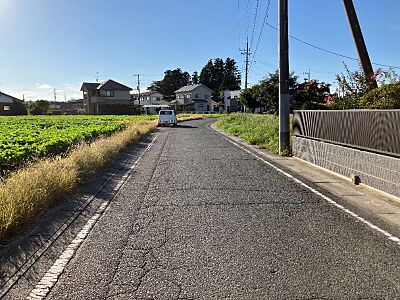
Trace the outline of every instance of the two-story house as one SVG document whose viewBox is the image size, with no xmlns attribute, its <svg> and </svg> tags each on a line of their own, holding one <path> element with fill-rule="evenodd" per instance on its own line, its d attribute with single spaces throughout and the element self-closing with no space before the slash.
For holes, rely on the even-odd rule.
<svg viewBox="0 0 400 300">
<path fill-rule="evenodd" d="M 131 88 L 110 79 L 101 83 L 83 83 L 81 89 L 83 93 L 83 99 L 86 112 L 90 114 L 119 114 L 128 113 L 130 110 L 130 105 L 132 104 L 130 94 Z"/>
<path fill-rule="evenodd" d="M 190 112 L 203 113 L 213 111 L 212 100 L 212 90 L 206 86 L 202 84 L 196 84 L 194 85 L 185 86 L 175 91 L 176 99 L 170 103 L 177 112 Z"/>
</svg>

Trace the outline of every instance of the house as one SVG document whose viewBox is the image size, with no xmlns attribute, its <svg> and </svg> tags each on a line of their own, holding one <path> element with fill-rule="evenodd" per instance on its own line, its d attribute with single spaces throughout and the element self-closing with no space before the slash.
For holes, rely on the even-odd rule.
<svg viewBox="0 0 400 300">
<path fill-rule="evenodd" d="M 24 101 L 9 95 L 2 92 L 0 92 L 0 116 L 15 115 L 23 115 L 27 114 L 27 112 Z"/>
<path fill-rule="evenodd" d="M 162 99 L 164 98 L 162 94 L 158 92 L 152 91 L 144 91 L 146 92 L 141 92 L 140 95 L 140 99 L 137 98 L 139 98 L 139 94 L 137 93 L 136 93 L 132 95 L 134 100 L 135 100 L 135 104 L 146 105 L 150 105 L 162 103 L 167 102 Z"/>
<path fill-rule="evenodd" d="M 224 112 L 230 113 L 231 112 L 236 112 L 241 111 L 242 107 L 240 100 L 240 96 L 241 90 L 229 91 L 231 90 L 225 90 L 224 93 Z"/>
<path fill-rule="evenodd" d="M 128 114 L 131 110 L 131 101 L 130 94 L 131 88 L 113 80 L 110 79 L 101 83 L 83 83 L 81 89 L 83 93 L 83 97 L 85 109 L 86 113 L 93 114 Z"/>
<path fill-rule="evenodd" d="M 140 100 L 139 102 L 139 97 L 137 93 L 132 95 L 134 102 L 135 105 L 145 106 L 154 105 L 170 105 L 170 102 L 165 100 L 162 94 L 154 91 L 145 91 L 147 92 L 142 92 L 140 95 Z"/>
<path fill-rule="evenodd" d="M 180 112 L 190 112 L 203 113 L 213 111 L 213 107 L 211 97 L 213 91 L 209 88 L 202 84 L 191 85 L 185 86 L 175 91 L 176 99 L 171 102 L 171 106 L 175 108 L 175 111 Z"/>
</svg>

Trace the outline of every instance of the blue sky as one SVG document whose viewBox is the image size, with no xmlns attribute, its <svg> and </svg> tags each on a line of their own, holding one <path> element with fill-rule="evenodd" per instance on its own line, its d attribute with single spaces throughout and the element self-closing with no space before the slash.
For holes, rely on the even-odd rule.
<svg viewBox="0 0 400 300">
<path fill-rule="evenodd" d="M 58 100 L 74 97 L 81 97 L 79 90 L 82 81 L 94 81 L 97 71 L 101 80 L 112 78 L 132 87 L 136 86 L 133 74 L 140 72 L 144 88 L 154 80 L 161 79 L 165 70 L 179 67 L 190 72 L 201 69 L 208 59 L 219 57 L 234 57 L 238 62 L 240 70 L 245 66 L 238 47 L 245 47 L 246 35 L 251 42 L 257 0 L 238 0 L 224 0 L 85 0 L 0 0 L 0 91 L 22 98 L 23 93 L 26 99 L 53 99 L 53 88 L 57 89 Z M 353 57 L 357 56 L 341 0 L 289 0 L 289 33 L 306 41 L 327 49 Z M 369 0 L 354 0 L 360 22 L 372 61 L 390 65 L 400 66 L 400 19 L 400 0 L 375 1 Z M 343 71 L 343 59 L 306 46 L 290 39 L 290 67 L 298 76 L 307 77 L 304 73 L 311 69 L 311 77 L 332 83 L 336 73 Z M 269 72 L 274 72 L 277 64 L 277 31 L 265 26 L 250 72 L 249 83 L 254 84 Z M 256 23 L 252 49 L 254 52 L 268 0 L 259 0 L 259 11 Z M 271 0 L 268 22 L 277 27 L 277 0 Z M 357 67 L 357 62 L 347 61 L 352 70 Z"/>
</svg>

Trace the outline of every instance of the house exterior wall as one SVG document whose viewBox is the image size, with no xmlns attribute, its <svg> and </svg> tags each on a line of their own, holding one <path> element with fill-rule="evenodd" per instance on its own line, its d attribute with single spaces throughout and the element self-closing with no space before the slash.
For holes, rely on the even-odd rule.
<svg viewBox="0 0 400 300">
<path fill-rule="evenodd" d="M 130 93 L 126 90 L 127 91 L 114 90 L 114 97 L 91 96 L 91 92 L 98 90 L 85 90 L 83 94 L 84 100 L 84 104 L 86 108 L 86 112 L 92 114 L 101 114 L 101 104 L 105 105 L 108 104 L 129 105 L 131 102 Z M 87 93 L 85 96 L 85 92 Z"/>
<path fill-rule="evenodd" d="M 17 105 L 13 97 L 6 95 L 0 93 L 0 116 L 10 116 L 18 114 L 17 111 Z"/>
<path fill-rule="evenodd" d="M 192 111 L 194 108 L 194 112 L 201 113 L 214 111 L 213 110 L 211 95 L 211 91 L 207 88 L 203 86 L 200 86 L 191 91 L 176 93 L 176 98 L 178 105 L 187 106 L 182 108 L 182 111 Z"/>
<path fill-rule="evenodd" d="M 229 113 L 230 112 L 235 112 L 239 111 L 240 103 L 240 96 L 241 90 L 231 91 L 227 90 L 225 91 L 224 92 L 224 111 Z"/>
</svg>

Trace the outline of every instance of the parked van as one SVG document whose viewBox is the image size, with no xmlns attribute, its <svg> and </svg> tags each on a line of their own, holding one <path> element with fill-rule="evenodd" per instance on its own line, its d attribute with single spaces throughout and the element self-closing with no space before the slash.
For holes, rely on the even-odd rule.
<svg viewBox="0 0 400 300">
<path fill-rule="evenodd" d="M 167 124 L 175 126 L 177 125 L 177 121 L 175 113 L 173 110 L 161 110 L 159 111 L 158 120 L 158 126 L 166 125 Z"/>
</svg>

